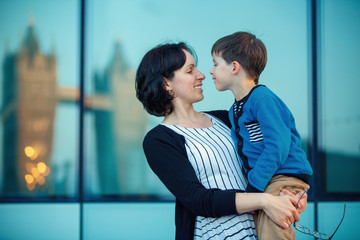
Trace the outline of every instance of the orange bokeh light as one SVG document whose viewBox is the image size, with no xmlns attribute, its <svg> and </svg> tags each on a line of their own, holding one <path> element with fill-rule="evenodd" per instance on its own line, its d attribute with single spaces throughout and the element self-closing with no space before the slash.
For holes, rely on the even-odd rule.
<svg viewBox="0 0 360 240">
<path fill-rule="evenodd" d="M 25 180 L 28 184 L 32 184 L 34 181 L 34 177 L 32 175 L 28 174 L 25 175 Z"/>
<path fill-rule="evenodd" d="M 37 164 L 37 168 L 40 174 L 41 172 L 41 174 L 45 173 L 45 172 L 47 168 L 46 164 L 44 162 L 40 162 Z"/>
<path fill-rule="evenodd" d="M 35 148 L 30 146 L 26 146 L 24 149 L 25 155 L 31 159 L 31 160 L 35 160 L 38 156 L 38 152 Z"/>
<path fill-rule="evenodd" d="M 30 183 L 32 184 L 27 183 L 26 185 L 29 190 L 31 191 L 35 189 L 35 183 Z"/>
<path fill-rule="evenodd" d="M 37 168 L 33 168 L 31 171 L 32 175 L 36 178 L 40 176 L 40 174 Z"/>
</svg>

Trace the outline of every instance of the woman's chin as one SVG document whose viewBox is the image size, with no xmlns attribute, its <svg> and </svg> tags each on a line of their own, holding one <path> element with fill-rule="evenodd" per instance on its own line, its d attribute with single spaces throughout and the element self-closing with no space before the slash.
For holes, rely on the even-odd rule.
<svg viewBox="0 0 360 240">
<path fill-rule="evenodd" d="M 220 86 L 216 85 L 217 92 L 218 91 L 225 91 L 227 89 L 225 89 Z"/>
<path fill-rule="evenodd" d="M 194 103 L 202 101 L 204 99 L 204 95 L 201 96 L 203 97 L 201 97 Z"/>
</svg>

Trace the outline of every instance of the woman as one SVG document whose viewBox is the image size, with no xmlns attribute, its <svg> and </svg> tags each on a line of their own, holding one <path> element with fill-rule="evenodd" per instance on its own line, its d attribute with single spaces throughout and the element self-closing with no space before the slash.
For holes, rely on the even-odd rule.
<svg viewBox="0 0 360 240">
<path fill-rule="evenodd" d="M 203 99 L 202 81 L 206 77 L 197 69 L 193 51 L 184 43 L 160 45 L 149 51 L 142 60 L 136 73 L 136 91 L 137 97 L 142 103 L 147 112 L 153 115 L 165 117 L 162 123 L 148 132 L 143 143 L 144 151 L 150 166 L 155 173 L 176 198 L 176 239 L 257 239 L 252 214 L 246 213 L 259 209 L 264 210 L 274 222 L 285 228 L 290 226 L 292 222 L 299 220 L 299 214 L 293 205 L 299 200 L 294 196 L 281 196 L 277 197 L 264 193 L 242 193 L 248 184 L 242 172 L 230 134 L 229 123 L 226 111 L 214 111 L 206 113 L 200 113 L 194 110 L 193 104 Z M 303 201 L 302 206 L 307 204 Z"/>
</svg>

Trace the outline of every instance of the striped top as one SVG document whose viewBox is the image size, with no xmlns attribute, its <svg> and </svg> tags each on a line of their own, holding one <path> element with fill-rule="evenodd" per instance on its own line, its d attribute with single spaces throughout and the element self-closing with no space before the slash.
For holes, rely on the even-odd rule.
<svg viewBox="0 0 360 240">
<path fill-rule="evenodd" d="M 171 129 L 185 138 L 185 145 L 189 161 L 192 165 L 200 182 L 207 188 L 216 188 L 224 190 L 235 189 L 244 190 L 247 185 L 247 181 L 242 172 L 241 167 L 230 133 L 229 128 L 219 120 L 211 115 L 207 115 L 211 120 L 213 124 L 210 128 L 187 128 L 173 125 L 161 124 Z M 195 226 L 194 239 L 256 239 L 256 233 L 253 218 L 251 214 L 244 213 L 216 218 L 197 216 Z"/>
</svg>

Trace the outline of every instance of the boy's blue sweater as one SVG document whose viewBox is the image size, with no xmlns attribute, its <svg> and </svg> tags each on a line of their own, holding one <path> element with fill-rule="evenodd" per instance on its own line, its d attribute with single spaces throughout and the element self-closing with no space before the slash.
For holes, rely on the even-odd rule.
<svg viewBox="0 0 360 240">
<path fill-rule="evenodd" d="M 273 176 L 279 174 L 297 177 L 308 183 L 313 172 L 305 153 L 301 148 L 301 138 L 295 126 L 294 117 L 282 100 L 269 89 L 263 85 L 258 85 L 252 89 L 248 95 L 239 101 L 234 103 L 229 112 L 229 117 L 232 125 L 231 134 L 236 144 L 238 152 L 242 159 L 242 163 L 245 168 L 249 182 L 248 191 L 264 191 L 268 183 Z M 235 108 L 236 117 L 234 115 L 234 104 Z"/>
</svg>

